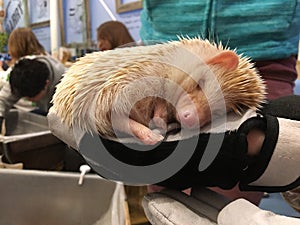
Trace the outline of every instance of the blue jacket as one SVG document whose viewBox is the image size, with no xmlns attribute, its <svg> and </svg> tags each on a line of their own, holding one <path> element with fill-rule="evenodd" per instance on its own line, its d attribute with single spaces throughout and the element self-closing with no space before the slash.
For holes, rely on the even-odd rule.
<svg viewBox="0 0 300 225">
<path fill-rule="evenodd" d="M 222 41 L 223 44 L 228 46 L 232 49 L 237 48 L 238 52 L 248 56 L 256 60 L 260 60 L 286 58 L 292 55 L 297 55 L 300 30 L 300 0 L 246 0 L 242 1 L 222 0 L 166 0 L 162 1 L 158 0 L 143 0 L 143 9 L 141 12 L 141 26 L 140 35 L 143 42 L 152 41 L 162 41 L 177 40 L 178 35 L 187 35 L 190 37 L 198 36 L 212 40 L 216 42 Z"/>
</svg>

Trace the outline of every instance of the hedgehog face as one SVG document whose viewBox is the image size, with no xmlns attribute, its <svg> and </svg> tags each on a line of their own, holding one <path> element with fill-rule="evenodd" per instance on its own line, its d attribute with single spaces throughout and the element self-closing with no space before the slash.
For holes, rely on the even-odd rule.
<svg viewBox="0 0 300 225">
<path fill-rule="evenodd" d="M 190 93 L 183 93 L 178 100 L 177 104 L 176 105 L 176 110 L 177 112 L 176 117 L 183 127 L 189 129 L 198 128 L 203 126 L 209 122 L 211 118 L 211 114 L 209 105 L 205 95 L 201 89 L 202 88 L 199 88 Z"/>
<path fill-rule="evenodd" d="M 176 117 L 183 127 L 190 129 L 202 127 L 212 120 L 212 115 L 216 115 L 215 111 L 220 107 L 224 108 L 223 109 L 223 114 L 227 113 L 226 105 L 222 104 L 225 100 L 220 87 L 219 80 L 217 79 L 218 75 L 213 73 L 224 73 L 229 72 L 235 70 L 238 66 L 239 62 L 239 58 L 234 52 L 230 51 L 224 51 L 211 58 L 207 60 L 207 65 L 210 67 L 215 67 L 222 68 L 219 70 L 215 70 L 208 73 L 204 71 L 200 68 L 196 73 L 199 73 L 197 82 L 190 78 L 186 78 L 184 84 L 185 93 L 182 93 L 177 102 L 176 107 L 177 113 Z M 202 77 L 201 73 L 205 73 Z"/>
</svg>

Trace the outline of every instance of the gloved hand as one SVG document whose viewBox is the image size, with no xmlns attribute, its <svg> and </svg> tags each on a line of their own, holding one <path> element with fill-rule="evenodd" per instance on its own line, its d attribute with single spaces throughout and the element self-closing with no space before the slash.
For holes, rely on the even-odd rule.
<svg viewBox="0 0 300 225">
<path fill-rule="evenodd" d="M 241 190 L 258 190 L 270 192 L 287 191 L 295 188 L 300 185 L 300 114 L 300 95 L 292 95 L 273 100 L 268 103 L 262 108 L 261 112 L 265 122 L 265 140 L 259 154 L 252 158 L 249 162 L 249 167 L 245 172 L 241 181 Z"/>
<path fill-rule="evenodd" d="M 86 160 L 96 173 L 105 178 L 131 184 L 155 184 L 169 188 L 181 190 L 194 186 L 215 186 L 225 189 L 231 189 L 239 183 L 241 190 L 266 191 L 284 192 L 300 185 L 300 145 L 300 96 L 291 96 L 271 101 L 265 105 L 261 111 L 254 115 L 246 117 L 233 128 L 222 131 L 215 130 L 174 141 L 163 142 L 148 151 L 137 151 L 141 146 L 136 143 L 126 143 L 101 137 L 83 134 L 78 135 L 72 128 L 56 130 L 52 129 L 53 133 L 59 137 L 63 137 L 67 144 L 73 144 Z M 254 156 L 248 154 L 248 146 L 247 135 L 252 129 L 257 129 L 265 133 L 265 138 L 260 153 Z M 200 168 L 203 160 L 210 153 L 217 154 L 205 169 Z M 61 123 L 59 118 L 53 117 L 49 126 L 55 127 Z M 216 145 L 213 140 L 221 140 L 220 145 Z"/>
<path fill-rule="evenodd" d="M 170 156 L 176 148 L 181 148 L 182 156 L 189 150 L 190 142 L 197 142 L 195 150 L 190 158 L 178 171 L 174 171 L 173 175 L 160 182 L 155 184 L 169 188 L 182 190 L 196 185 L 209 186 L 217 186 L 223 189 L 230 189 L 239 183 L 241 190 L 280 192 L 290 190 L 300 185 L 300 106 L 300 96 L 290 96 L 282 99 L 274 100 L 265 105 L 258 115 L 248 119 L 239 126 L 238 129 L 231 130 L 224 133 L 206 133 L 186 139 L 178 141 L 164 142 L 151 151 L 135 151 L 135 145 L 123 145 L 122 143 L 101 138 L 104 147 L 111 155 L 126 164 L 137 166 L 141 168 L 161 162 Z M 203 171 L 199 171 L 199 166 L 205 151 L 214 151 L 214 149 L 207 149 L 210 138 L 214 139 L 224 135 L 224 138 L 217 155 L 211 164 Z M 265 132 L 265 138 L 260 153 L 254 156 L 248 154 L 247 134 L 253 129 L 257 129 Z M 114 171 L 119 177 L 107 177 L 101 168 L 106 167 L 107 170 L 113 170 L 117 167 L 106 166 L 99 157 L 94 157 L 90 162 L 92 166 L 98 174 L 109 179 L 117 179 L 126 182 L 127 177 L 126 172 L 118 171 Z M 81 151 L 81 154 L 91 156 L 89 152 Z M 170 170 L 170 167 L 166 167 L 165 170 Z M 103 146 L 98 148 L 99 152 Z M 145 177 L 150 175 L 145 173 Z"/>
</svg>

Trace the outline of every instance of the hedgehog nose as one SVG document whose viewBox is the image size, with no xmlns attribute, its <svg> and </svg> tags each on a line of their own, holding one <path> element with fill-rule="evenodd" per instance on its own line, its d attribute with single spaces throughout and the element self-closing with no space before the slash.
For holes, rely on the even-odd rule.
<svg viewBox="0 0 300 225">
<path fill-rule="evenodd" d="M 178 118 L 179 116 L 179 120 L 182 125 L 187 128 L 191 128 L 195 126 L 195 117 L 191 111 L 188 110 L 180 113 L 179 112 Z"/>
<path fill-rule="evenodd" d="M 185 111 L 183 114 L 183 118 L 186 119 L 189 117 L 190 117 L 191 114 L 190 111 Z"/>
<path fill-rule="evenodd" d="M 180 121 L 188 119 L 189 116 L 190 118 L 191 114 L 189 111 L 185 111 L 183 112 L 179 112 L 177 115 L 177 119 Z"/>
</svg>

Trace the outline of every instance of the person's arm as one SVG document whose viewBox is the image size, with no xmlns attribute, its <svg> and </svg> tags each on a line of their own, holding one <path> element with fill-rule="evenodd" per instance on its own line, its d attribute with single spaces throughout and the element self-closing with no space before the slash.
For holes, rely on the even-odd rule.
<svg viewBox="0 0 300 225">
<path fill-rule="evenodd" d="M 5 82 L 5 83 L 0 91 L 0 134 L 2 131 L 2 124 L 4 120 L 6 114 L 20 98 L 12 94 L 10 86 L 8 82 Z"/>
<path fill-rule="evenodd" d="M 5 61 L 0 61 L 0 66 L 1 64 L 0 70 L 6 71 L 9 67 L 8 63 Z"/>
<path fill-rule="evenodd" d="M 241 191 L 259 191 L 280 192 L 292 189 L 300 185 L 300 156 L 299 152 L 300 126 L 300 96 L 290 96 L 283 99 L 275 100 L 265 105 L 262 111 L 245 119 L 240 125 L 226 132 L 219 132 L 201 133 L 190 138 L 167 142 L 163 142 L 149 150 L 136 143 L 123 143 L 88 134 L 76 129 L 70 128 L 59 119 L 53 110 L 48 116 L 50 128 L 53 134 L 79 151 L 86 159 L 95 172 L 109 180 L 117 180 L 125 183 L 146 184 L 155 184 L 172 189 L 183 190 L 187 188 L 197 186 L 220 187 L 224 189 L 230 189 L 239 184 Z M 206 157 L 216 153 L 216 157 L 211 160 Z M 203 167 L 203 163 L 210 161 L 208 167 Z M 258 134 L 258 138 L 253 137 Z"/>
<path fill-rule="evenodd" d="M 6 113 L 13 107 L 13 105 L 21 98 L 17 96 L 13 94 L 12 94 L 10 86 L 8 82 L 6 82 L 2 88 L 0 92 L 0 117 L 5 118 Z"/>
<path fill-rule="evenodd" d="M 265 135 L 263 144 L 258 154 L 249 158 L 248 168 L 242 176 L 240 186 L 241 190 L 251 191 L 258 190 L 270 192 L 281 192 L 290 190 L 300 185 L 300 132 L 300 95 L 291 95 L 272 100 L 261 109 L 262 119 L 264 120 L 265 128 L 263 130 Z"/>
</svg>

